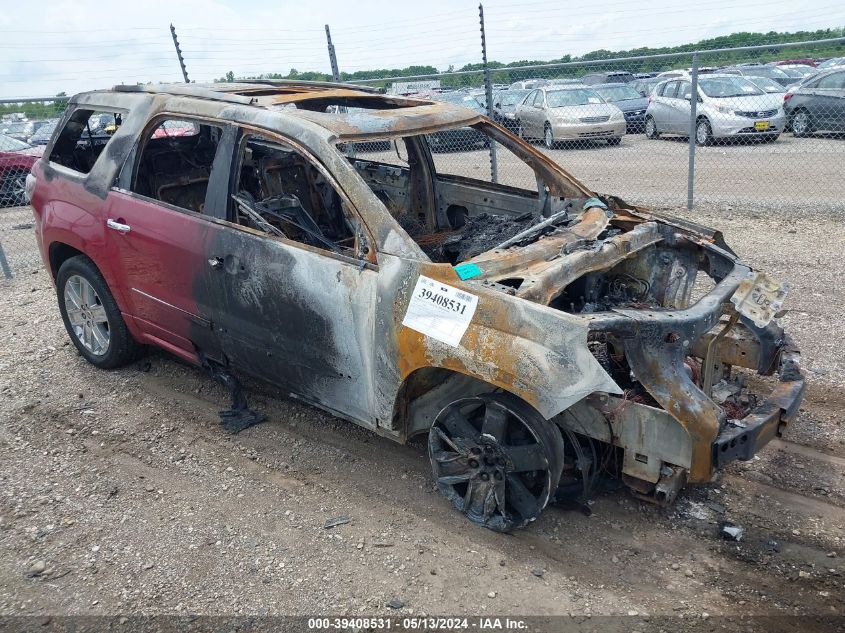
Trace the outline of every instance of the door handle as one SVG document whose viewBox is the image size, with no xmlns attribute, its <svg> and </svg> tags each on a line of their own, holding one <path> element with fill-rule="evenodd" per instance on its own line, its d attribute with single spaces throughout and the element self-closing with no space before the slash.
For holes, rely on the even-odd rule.
<svg viewBox="0 0 845 633">
<path fill-rule="evenodd" d="M 220 270 L 224 267 L 224 262 L 223 258 L 217 257 L 212 257 L 207 260 L 210 267 L 214 270 Z"/>
<path fill-rule="evenodd" d="M 107 227 L 113 230 L 115 230 L 123 234 L 130 232 L 131 228 L 129 225 L 118 222 L 112 219 L 107 219 Z"/>
</svg>

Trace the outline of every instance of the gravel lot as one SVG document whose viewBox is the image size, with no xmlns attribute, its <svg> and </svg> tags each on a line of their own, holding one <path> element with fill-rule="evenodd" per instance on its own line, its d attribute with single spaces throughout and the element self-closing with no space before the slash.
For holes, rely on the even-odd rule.
<svg viewBox="0 0 845 633">
<path fill-rule="evenodd" d="M 725 231 L 731 245 L 748 261 L 793 284 L 786 322 L 802 349 L 812 382 L 798 422 L 753 461 L 730 466 L 719 481 L 687 490 L 674 508 L 662 509 L 634 500 L 624 490 L 606 491 L 594 501 L 592 516 L 550 507 L 535 524 L 511 536 L 472 527 L 434 491 L 423 442 L 402 447 L 297 402 L 279 398 L 261 385 L 252 385 L 254 406 L 268 413 L 268 421 L 233 437 L 220 429 L 216 412 L 227 404 L 226 394 L 200 371 L 157 352 L 131 367 L 111 372 L 98 371 L 79 357 L 63 331 L 49 277 L 42 269 L 0 283 L 0 452 L 0 615 L 17 614 L 528 614 L 584 616 L 606 614 L 671 616 L 671 631 L 709 622 L 704 630 L 760 630 L 756 615 L 842 615 L 845 611 L 845 411 L 842 315 L 845 229 L 842 219 L 816 217 L 805 204 L 802 213 L 715 207 L 703 220 Z M 725 519 L 745 527 L 747 536 L 739 543 L 720 540 L 717 525 Z M 325 530 L 325 521 L 343 516 L 350 522 Z M 823 630 L 823 624 L 805 619 L 802 630 Z M 395 611 L 385 605 L 395 598 L 404 605 Z M 639 623 L 637 630 L 649 630 L 654 621 Z"/>
</svg>

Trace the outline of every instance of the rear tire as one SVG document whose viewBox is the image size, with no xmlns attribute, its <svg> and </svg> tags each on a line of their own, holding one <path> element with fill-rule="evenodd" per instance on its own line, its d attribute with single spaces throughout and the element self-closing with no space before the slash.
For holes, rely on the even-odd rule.
<svg viewBox="0 0 845 633">
<path fill-rule="evenodd" d="M 131 336 L 110 290 L 98 268 L 87 256 L 80 255 L 68 259 L 59 268 L 56 284 L 57 295 L 61 316 L 68 334 L 79 352 L 88 362 L 102 369 L 112 369 L 131 363 L 140 356 L 141 348 Z"/>
<path fill-rule="evenodd" d="M 656 123 L 652 116 L 647 116 L 645 123 L 644 131 L 646 138 L 652 140 L 657 139 L 661 136 L 657 128 Z"/>
<path fill-rule="evenodd" d="M 812 134 L 814 130 L 811 118 L 808 111 L 802 108 L 793 113 L 790 125 L 792 132 L 795 137 L 806 137 Z"/>
</svg>

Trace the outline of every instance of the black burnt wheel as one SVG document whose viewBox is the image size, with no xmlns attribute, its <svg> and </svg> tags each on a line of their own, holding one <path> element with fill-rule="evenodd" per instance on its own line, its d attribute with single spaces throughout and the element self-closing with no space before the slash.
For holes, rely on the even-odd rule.
<svg viewBox="0 0 845 633">
<path fill-rule="evenodd" d="M 557 486 L 563 464 L 564 443 L 561 434 L 554 424 L 546 421 L 531 407 L 511 394 L 497 393 L 461 399 L 450 404 L 439 413 L 429 433 L 429 453 L 438 490 L 473 522 L 496 531 L 505 532 L 525 525 L 536 518 L 546 505 Z"/>
</svg>

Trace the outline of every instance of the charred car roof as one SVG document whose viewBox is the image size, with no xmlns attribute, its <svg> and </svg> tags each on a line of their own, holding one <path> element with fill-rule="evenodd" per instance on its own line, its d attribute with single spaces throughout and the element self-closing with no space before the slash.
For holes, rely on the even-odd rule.
<svg viewBox="0 0 845 633">
<path fill-rule="evenodd" d="M 264 116 L 255 117 L 260 112 L 277 120 L 304 119 L 321 127 L 340 140 L 351 140 L 362 138 L 401 136 L 411 132 L 418 134 L 446 127 L 461 127 L 478 123 L 482 117 L 456 104 L 386 95 L 374 88 L 340 83 L 281 81 L 254 81 L 247 83 L 118 85 L 112 89 L 80 93 L 71 99 L 71 103 L 121 106 L 126 100 L 164 100 L 163 109 L 171 112 L 210 116 L 255 124 L 259 118 L 269 123 Z M 355 109 L 351 111 L 326 112 L 330 106 Z"/>
</svg>

